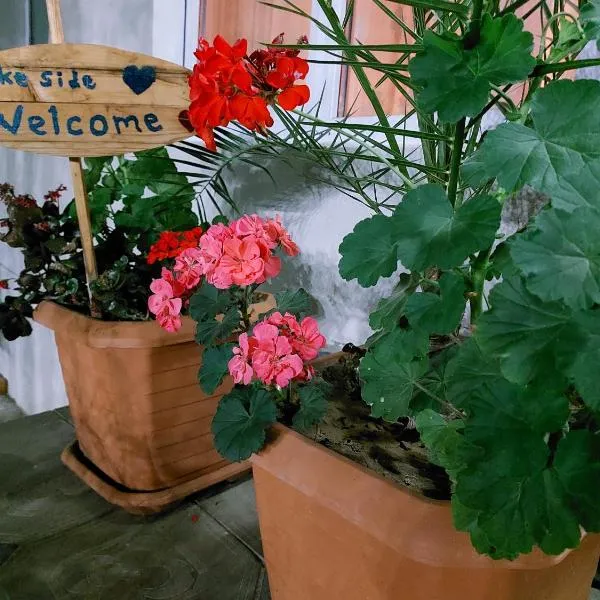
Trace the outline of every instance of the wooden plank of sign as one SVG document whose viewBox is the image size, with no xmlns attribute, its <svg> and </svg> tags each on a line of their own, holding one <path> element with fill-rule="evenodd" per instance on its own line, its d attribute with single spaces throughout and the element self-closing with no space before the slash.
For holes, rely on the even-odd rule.
<svg viewBox="0 0 600 600">
<path fill-rule="evenodd" d="M 0 145 L 38 153 L 65 156 L 100 156 L 117 155 L 154 148 L 187 138 L 191 135 L 180 123 L 179 110 L 168 107 L 142 107 L 135 105 L 125 105 L 87 104 L 83 105 L 38 103 L 22 103 L 6 102 L 0 104 Z"/>
<path fill-rule="evenodd" d="M 0 52 L 0 100 L 18 102 L 52 102 L 126 104 L 136 104 L 150 106 L 171 106 L 183 109 L 189 107 L 189 94 L 187 82 L 189 71 L 183 67 L 152 57 L 102 46 L 62 44 L 58 45 L 37 45 Z M 123 71 L 127 66 L 144 67 L 154 67 L 157 80 L 142 94 L 135 94 L 123 80 Z M 28 80 L 26 87 L 14 83 L 16 72 L 26 73 Z M 13 83 L 7 86 L 6 79 L 8 72 Z M 93 89 L 88 89 L 83 82 L 92 82 Z"/>
<path fill-rule="evenodd" d="M 188 138 L 191 134 L 182 119 L 182 113 L 189 107 L 188 70 L 178 65 L 149 56 L 103 46 L 86 44 L 49 44 L 0 51 L 0 144 L 17 149 L 61 156 L 98 156 L 115 155 L 158 147 Z"/>
</svg>

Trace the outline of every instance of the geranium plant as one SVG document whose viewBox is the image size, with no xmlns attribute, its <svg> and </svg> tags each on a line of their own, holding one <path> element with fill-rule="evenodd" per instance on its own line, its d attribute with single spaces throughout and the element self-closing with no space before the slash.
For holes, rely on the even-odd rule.
<svg viewBox="0 0 600 600">
<path fill-rule="evenodd" d="M 538 47 L 516 10 L 538 9 L 532 2 L 462 4 L 430 1 L 414 9 L 413 43 L 398 47 L 393 63 L 379 59 L 372 50 L 347 39 L 342 21 L 326 0 L 319 0 L 333 47 L 362 81 L 380 122 L 354 128 L 354 135 L 384 134 L 387 144 L 364 139 L 362 157 L 371 143 L 373 157 L 396 175 L 395 192 L 377 207 L 377 214 L 359 223 L 341 244 L 340 275 L 369 288 L 382 278 L 395 277 L 397 286 L 369 317 L 375 333 L 359 366 L 363 398 L 372 408 L 372 414 L 390 421 L 412 416 L 434 461 L 446 469 L 453 483 L 452 504 L 456 527 L 469 532 L 476 549 L 495 558 L 513 558 L 538 546 L 546 553 L 557 554 L 580 545 L 581 531 L 600 532 L 600 501 L 596 492 L 600 474 L 600 397 L 594 381 L 599 354 L 600 250 L 597 233 L 600 223 L 599 119 L 600 81 L 565 81 L 563 75 L 600 60 L 573 60 L 586 43 L 598 36 L 598 5 L 590 1 L 578 9 L 563 3 L 545 18 Z M 374 89 L 363 75 L 369 67 L 402 89 L 420 128 L 410 132 L 403 121 L 396 127 L 382 111 Z M 528 197 L 518 193 L 528 185 L 548 199 L 536 216 L 510 236 L 501 227 L 502 208 Z M 421 139 L 423 164 L 406 168 L 402 139 Z M 482 125 L 485 115 L 497 108 L 507 121 L 488 133 Z"/>
<path fill-rule="evenodd" d="M 376 114 L 376 123 L 328 122 L 309 112 L 296 112 L 296 119 L 282 119 L 299 140 L 311 135 L 317 161 L 340 177 L 334 184 L 374 209 L 375 215 L 359 223 L 341 244 L 340 274 L 367 287 L 391 276 L 397 282 L 393 294 L 381 300 L 369 320 L 374 331 L 359 369 L 363 397 L 374 415 L 393 422 L 402 417 L 413 417 L 434 462 L 445 468 L 452 482 L 452 505 L 456 528 L 470 533 L 475 549 L 492 557 L 513 559 L 537 546 L 550 555 L 578 546 L 583 532 L 600 532 L 600 397 L 595 380 L 600 351 L 600 246 L 597 233 L 600 227 L 600 81 L 566 79 L 578 68 L 599 65 L 600 59 L 576 59 L 586 44 L 600 36 L 598 3 L 540 2 L 448 2 L 437 0 L 396 2 L 413 7 L 413 20 L 405 22 L 382 0 L 371 1 L 408 36 L 409 44 L 366 44 L 350 40 L 347 33 L 355 2 L 340 16 L 328 0 L 317 0 L 325 20 L 320 23 L 289 0 L 284 0 L 286 11 L 309 17 L 332 42 L 328 45 L 286 46 L 290 50 L 324 51 L 354 72 Z M 408 104 L 407 114 L 396 120 L 385 113 L 377 93 L 380 82 L 390 81 Z M 253 365 L 254 347 L 264 337 L 263 330 L 240 341 L 235 358 L 237 376 L 251 378 L 244 365 Z M 258 425 L 273 419 L 257 397 L 239 410 L 239 423 Z M 512 230 L 502 226 L 502 215 L 517 204 L 531 217 Z M 332 148 L 314 138 L 321 129 L 337 132 Z M 491 131 L 484 125 L 493 111 L 504 122 Z M 536 42 L 530 30 L 534 14 L 542 24 Z M 375 166 L 364 176 L 352 166 L 367 161 Z M 538 193 L 535 204 L 527 206 L 530 189 Z M 224 424 L 236 422 L 234 410 Z M 270 341 L 280 336 L 270 328 Z"/>
<path fill-rule="evenodd" d="M 194 227 L 205 214 L 200 204 L 195 212 L 197 192 L 185 176 L 180 174 L 165 149 L 157 149 L 126 158 L 86 158 L 85 171 L 99 277 L 91 286 L 95 313 L 105 320 L 145 320 L 150 318 L 147 308 L 147 291 L 149 283 L 160 273 L 160 266 L 146 260 L 148 250 L 163 230 L 185 231 Z M 7 217 L 0 221 L 0 241 L 23 252 L 24 268 L 16 279 L 4 280 L 0 286 L 8 291 L 0 306 L 0 330 L 6 339 L 12 340 L 32 333 L 29 321 L 35 307 L 43 300 L 51 300 L 88 315 L 91 311 L 74 202 L 60 207 L 59 200 L 66 188 L 62 187 L 48 193 L 40 204 L 31 196 L 16 193 L 12 186 L 6 184 L 0 187 L 0 201 L 6 209 Z"/>
<path fill-rule="evenodd" d="M 221 399 L 213 424 L 216 448 L 224 457 L 237 461 L 245 459 L 264 445 L 266 429 L 280 418 L 300 428 L 309 428 L 324 415 L 326 407 L 326 385 L 316 376 L 310 361 L 316 358 L 325 341 L 312 317 L 304 316 L 313 309 L 313 301 L 304 290 L 275 294 L 277 308 L 270 309 L 259 324 L 252 325 L 258 316 L 254 307 L 266 298 L 259 285 L 277 276 L 283 266 L 278 251 L 293 257 L 300 251 L 278 218 L 262 219 L 257 215 L 245 215 L 231 223 L 219 222 L 204 231 L 197 229 L 186 235 L 163 234 L 151 250 L 149 260 L 164 259 L 161 277 L 152 282 L 148 305 L 161 327 L 172 333 L 181 327 L 181 312 L 186 311 L 196 322 L 196 340 L 204 348 L 199 376 L 200 385 L 206 394 L 214 394 L 228 372 L 237 386 Z"/>
</svg>

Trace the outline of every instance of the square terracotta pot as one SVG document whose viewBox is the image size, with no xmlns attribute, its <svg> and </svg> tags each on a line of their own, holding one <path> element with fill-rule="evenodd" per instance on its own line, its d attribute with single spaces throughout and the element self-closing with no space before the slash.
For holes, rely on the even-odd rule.
<svg viewBox="0 0 600 600">
<path fill-rule="evenodd" d="M 129 491 L 146 492 L 172 488 L 208 475 L 213 484 L 219 480 L 218 471 L 222 471 L 224 480 L 245 469 L 250 465 L 232 465 L 223 459 L 213 447 L 211 424 L 219 399 L 233 387 L 229 377 L 210 397 L 203 393 L 198 384 L 198 372 L 202 358 L 202 350 L 194 341 L 194 322 L 189 318 L 184 318 L 181 330 L 174 334 L 165 332 L 154 322 L 105 322 L 93 319 L 49 302 L 43 302 L 35 312 L 35 320 L 54 331 L 62 370 L 80 449 L 89 461 L 112 480 Z M 255 309 L 263 312 L 272 306 L 268 303 Z"/>
<path fill-rule="evenodd" d="M 587 600 L 600 553 L 600 536 L 585 536 L 579 549 L 554 558 L 536 551 L 515 561 L 496 561 L 476 553 L 467 534 L 454 530 L 449 503 L 426 500 L 335 453 L 282 426 L 277 426 L 273 432 L 274 440 L 252 460 L 262 540 L 273 600 Z"/>
</svg>

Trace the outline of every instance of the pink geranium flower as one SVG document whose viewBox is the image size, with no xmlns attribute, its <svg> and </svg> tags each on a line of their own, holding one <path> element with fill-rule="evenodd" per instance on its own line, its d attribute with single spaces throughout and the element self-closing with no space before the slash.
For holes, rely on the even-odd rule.
<svg viewBox="0 0 600 600">
<path fill-rule="evenodd" d="M 157 320 L 163 329 L 172 332 L 179 330 L 181 326 L 181 320 L 179 316 L 183 305 L 182 299 L 176 296 L 175 281 L 171 272 L 164 268 L 162 272 L 163 277 L 152 282 L 150 288 L 153 294 L 148 301 L 148 307 L 150 312 L 156 316 Z"/>
<path fill-rule="evenodd" d="M 204 265 L 201 251 L 197 248 L 190 248 L 181 252 L 177 258 L 174 268 L 176 274 L 176 278 L 179 283 L 184 286 L 186 290 L 190 290 L 198 286 L 202 278 Z"/>
<path fill-rule="evenodd" d="M 293 349 L 305 360 L 312 360 L 316 358 L 319 352 L 326 344 L 326 340 L 319 330 L 317 321 L 311 317 L 306 317 L 300 324 L 299 329 L 293 330 L 294 335 L 291 342 Z"/>
<path fill-rule="evenodd" d="M 265 228 L 270 238 L 274 240 L 275 243 L 280 245 L 286 254 L 290 256 L 297 256 L 300 251 L 298 245 L 293 241 L 288 232 L 283 226 L 279 216 L 276 216 L 275 219 L 270 219 L 265 222 Z"/>
<path fill-rule="evenodd" d="M 317 321 L 311 317 L 306 317 L 300 324 L 294 315 L 287 313 L 283 315 L 279 312 L 275 312 L 268 318 L 268 322 L 280 328 L 281 332 L 289 338 L 292 347 L 295 352 L 300 355 L 302 359 L 306 361 L 315 359 L 318 355 L 319 351 L 325 346 L 326 340 L 319 330 Z"/>
<path fill-rule="evenodd" d="M 181 327 L 182 323 L 180 316 L 176 315 L 166 312 L 166 313 L 157 315 L 157 320 L 162 329 L 170 333 L 174 333 L 178 331 Z"/>
<path fill-rule="evenodd" d="M 228 363 L 228 369 L 235 383 L 247 385 L 251 382 L 254 375 L 254 372 L 250 363 L 251 345 L 254 341 L 251 337 L 249 340 L 247 333 L 242 333 L 239 338 L 239 346 L 233 349 L 234 357 Z"/>
<path fill-rule="evenodd" d="M 252 215 L 245 215 L 239 219 L 231 223 L 231 229 L 237 236 L 242 237 L 252 236 L 257 240 L 264 242 L 269 249 L 274 249 L 277 245 L 277 238 L 270 235 L 269 231 L 265 228 L 265 223 L 258 215 L 254 214 Z"/>
<path fill-rule="evenodd" d="M 200 240 L 199 251 L 199 255 L 198 259 L 200 264 L 200 268 L 203 275 L 206 275 L 210 283 L 212 283 L 210 279 L 223 254 L 223 242 L 209 232 L 213 229 L 212 226 Z"/>
<path fill-rule="evenodd" d="M 243 239 L 235 238 L 226 240 L 223 244 L 223 255 L 215 269 L 216 287 L 220 287 L 218 283 L 230 281 L 233 285 L 244 286 L 248 286 L 261 280 L 264 276 L 265 264 L 261 256 L 260 248 L 253 235 Z"/>
<path fill-rule="evenodd" d="M 285 336 L 279 335 L 278 327 L 265 323 L 261 323 L 255 327 L 253 332 L 257 342 L 257 346 L 252 358 L 252 366 L 258 378 L 267 385 L 275 383 L 278 387 L 286 387 L 290 381 L 300 375 L 305 367 L 301 357 L 294 353 L 289 341 Z"/>
</svg>

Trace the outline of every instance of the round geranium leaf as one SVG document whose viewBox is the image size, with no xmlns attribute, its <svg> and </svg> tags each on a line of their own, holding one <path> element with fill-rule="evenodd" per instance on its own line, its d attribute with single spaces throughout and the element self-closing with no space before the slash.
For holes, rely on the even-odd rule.
<svg viewBox="0 0 600 600">
<path fill-rule="evenodd" d="M 259 451 L 265 443 L 267 428 L 276 422 L 277 416 L 276 406 L 268 391 L 253 386 L 235 388 L 232 392 L 222 398 L 212 423 L 216 450 L 225 458 L 235 462 L 246 460 L 255 452 Z"/>
</svg>

